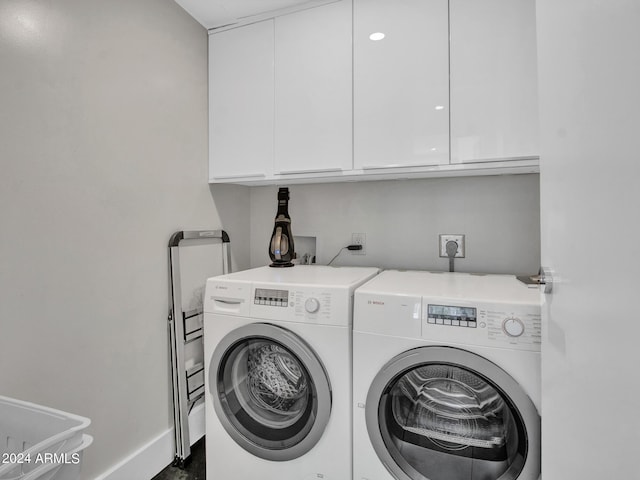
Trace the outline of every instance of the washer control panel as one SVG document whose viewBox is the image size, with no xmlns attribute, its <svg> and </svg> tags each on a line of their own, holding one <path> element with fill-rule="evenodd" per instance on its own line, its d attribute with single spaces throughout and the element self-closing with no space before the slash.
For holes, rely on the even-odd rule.
<svg viewBox="0 0 640 480">
<path fill-rule="evenodd" d="M 320 308 L 320 302 L 317 298 L 313 297 L 310 297 L 305 300 L 305 308 L 306 312 L 311 313 L 316 313 Z"/>
<path fill-rule="evenodd" d="M 294 321 L 312 323 L 336 325 L 349 324 L 351 315 L 347 313 L 336 316 L 336 312 L 350 312 L 350 297 L 348 292 L 338 292 L 328 287 L 313 287 L 283 286 L 279 288 L 271 288 L 266 285 L 256 285 L 251 290 L 251 308 L 250 315 L 256 318 L 263 318 L 269 320 Z"/>
<path fill-rule="evenodd" d="M 287 290 L 270 289 L 262 288 L 256 288 L 254 296 L 254 305 L 263 305 L 283 307 L 287 307 L 289 303 L 289 291 Z"/>
<path fill-rule="evenodd" d="M 332 315 L 332 294 L 315 289 L 313 290 L 297 290 L 291 293 L 291 304 L 294 308 L 294 313 L 297 320 L 303 318 L 307 320 L 316 319 L 320 320 L 324 322 Z"/>
<path fill-rule="evenodd" d="M 351 326 L 353 306 L 353 292 L 348 289 L 326 285 L 294 285 L 284 284 L 273 285 L 266 282 L 257 283 L 241 282 L 225 282 L 212 277 L 207 282 L 208 291 L 204 300 L 205 312 L 223 315 L 245 317 L 267 321 L 286 321 L 325 325 Z"/>
<path fill-rule="evenodd" d="M 276 290 L 269 288 L 256 288 L 253 298 L 253 303 L 256 305 L 268 305 L 274 307 L 285 307 L 289 305 L 289 290 Z"/>
</svg>

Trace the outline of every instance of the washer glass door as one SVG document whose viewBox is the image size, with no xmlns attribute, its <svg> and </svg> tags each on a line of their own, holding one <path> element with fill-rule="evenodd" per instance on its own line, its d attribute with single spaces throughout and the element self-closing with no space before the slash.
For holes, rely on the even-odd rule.
<svg viewBox="0 0 640 480">
<path fill-rule="evenodd" d="M 329 380 L 323 367 L 316 355 L 303 340 L 288 330 L 269 324 L 251 324 L 235 330 L 222 339 L 214 351 L 209 372 L 209 385 L 217 415 L 225 429 L 239 445 L 251 453 L 265 459 L 280 461 L 296 458 L 310 450 L 320 438 L 328 421 L 331 408 L 331 396 Z"/>
<path fill-rule="evenodd" d="M 422 347 L 398 356 L 386 365 L 373 382 L 367 400 L 367 425 L 370 437 L 378 455 L 400 480 L 511 480 L 519 477 L 528 460 L 538 465 L 527 469 L 534 472 L 532 478 L 537 479 L 539 474 L 539 448 L 530 438 L 539 439 L 540 418 L 534 405 L 518 384 L 504 371 L 484 358 L 463 350 L 441 347 Z"/>
</svg>

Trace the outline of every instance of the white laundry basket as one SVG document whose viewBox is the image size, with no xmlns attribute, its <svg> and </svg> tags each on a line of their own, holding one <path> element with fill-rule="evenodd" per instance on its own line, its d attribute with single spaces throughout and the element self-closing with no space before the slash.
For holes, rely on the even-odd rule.
<svg viewBox="0 0 640 480">
<path fill-rule="evenodd" d="M 82 434 L 91 421 L 87 418 L 27 402 L 0 396 L 0 480 L 30 480 L 56 478 L 71 480 L 79 477 L 80 461 L 82 456 L 81 451 L 91 443 L 92 438 Z M 51 473 L 56 475 L 61 472 L 69 471 L 71 476 L 45 476 Z"/>
</svg>

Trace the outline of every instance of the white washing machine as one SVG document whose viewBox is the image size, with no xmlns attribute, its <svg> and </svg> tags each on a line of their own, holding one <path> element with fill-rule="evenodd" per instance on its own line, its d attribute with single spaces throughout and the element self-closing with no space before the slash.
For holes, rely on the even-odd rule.
<svg viewBox="0 0 640 480">
<path fill-rule="evenodd" d="M 385 271 L 355 291 L 353 358 L 354 374 L 354 480 L 537 480 L 540 476 L 540 356 L 541 324 L 540 293 L 538 288 L 529 288 L 513 276 L 401 271 Z"/>
<path fill-rule="evenodd" d="M 206 447 L 207 479 L 350 480 L 352 473 L 352 457 L 351 334 L 354 290 L 379 272 L 376 268 L 309 266 L 298 265 L 292 268 L 259 268 L 207 279 L 204 306 Z"/>
</svg>

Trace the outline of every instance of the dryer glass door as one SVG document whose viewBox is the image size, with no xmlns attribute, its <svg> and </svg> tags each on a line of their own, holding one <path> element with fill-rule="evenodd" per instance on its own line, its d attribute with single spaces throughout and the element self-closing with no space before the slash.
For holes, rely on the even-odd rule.
<svg viewBox="0 0 640 480">
<path fill-rule="evenodd" d="M 317 443 L 328 421 L 331 408 L 331 398 L 329 381 L 325 371 L 316 355 L 303 340 L 288 330 L 269 324 L 252 324 L 240 328 L 227 335 L 216 347 L 209 370 L 209 385 L 217 415 L 226 430 L 238 444 L 251 453 L 265 459 L 280 461 L 293 459 L 305 453 Z"/>
<path fill-rule="evenodd" d="M 539 459 L 539 449 L 528 438 L 539 438 L 540 419 L 534 406 L 515 381 L 496 365 L 474 354 L 453 348 L 425 347 L 410 351 L 395 358 L 381 371 L 371 387 L 367 401 L 367 426 L 377 452 L 383 461 L 397 470 L 397 478 L 416 480 L 511 480 L 519 477 L 529 456 Z M 539 466 L 535 475 L 527 478 L 538 478 Z"/>
</svg>

